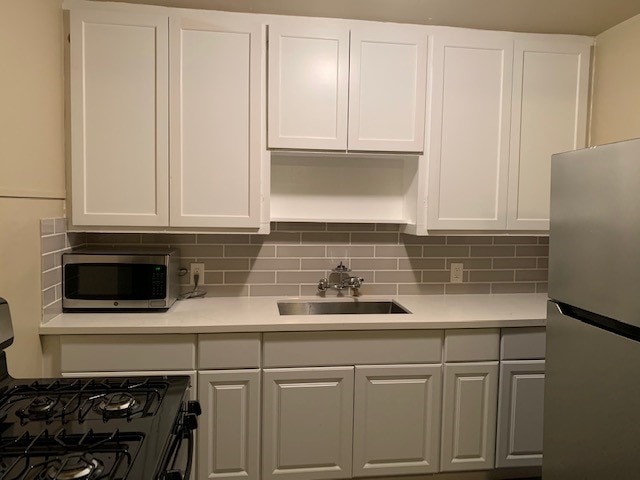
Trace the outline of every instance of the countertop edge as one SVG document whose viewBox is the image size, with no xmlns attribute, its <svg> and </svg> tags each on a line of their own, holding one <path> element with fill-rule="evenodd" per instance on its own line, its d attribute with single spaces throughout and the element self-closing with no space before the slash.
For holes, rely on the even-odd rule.
<svg viewBox="0 0 640 480">
<path fill-rule="evenodd" d="M 222 333 L 257 333 L 280 332 L 313 331 L 353 331 L 376 330 L 417 330 L 450 329 L 502 328 L 517 327 L 542 327 L 546 325 L 546 319 L 510 319 L 506 320 L 476 320 L 454 321 L 426 322 L 352 323 L 331 324 L 323 323 L 313 323 L 258 325 L 167 326 L 159 327 L 134 326 L 128 327 L 48 327 L 44 326 L 40 327 L 39 334 L 43 336 L 52 335 L 133 334 L 195 334 Z"/>
</svg>

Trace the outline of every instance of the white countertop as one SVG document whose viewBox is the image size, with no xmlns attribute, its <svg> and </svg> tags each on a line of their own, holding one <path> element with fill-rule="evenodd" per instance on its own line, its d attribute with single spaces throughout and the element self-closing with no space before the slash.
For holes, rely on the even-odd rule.
<svg viewBox="0 0 640 480">
<path fill-rule="evenodd" d="M 194 299 L 178 301 L 167 312 L 143 313 L 64 313 L 41 325 L 39 331 L 41 335 L 86 334 L 215 333 L 290 331 L 341 330 L 428 329 L 545 326 L 547 294 L 500 294 L 496 295 L 372 296 L 355 298 L 281 297 L 231 297 Z M 278 301 L 321 301 L 328 302 L 338 300 L 363 301 L 396 300 L 412 314 L 358 315 L 280 315 L 277 306 Z"/>
</svg>

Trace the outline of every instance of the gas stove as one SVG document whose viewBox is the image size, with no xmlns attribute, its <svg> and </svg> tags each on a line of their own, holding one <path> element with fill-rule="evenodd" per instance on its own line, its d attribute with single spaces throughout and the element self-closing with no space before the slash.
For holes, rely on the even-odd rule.
<svg viewBox="0 0 640 480">
<path fill-rule="evenodd" d="M 11 378 L 8 373 L 4 349 L 12 343 L 13 337 L 8 304 L 0 297 L 0 480 L 180 480 L 189 477 L 193 452 L 193 436 L 200 410 L 198 402 L 185 402 L 189 386 L 189 377 L 175 376 L 41 379 L 35 380 L 20 380 Z"/>
</svg>

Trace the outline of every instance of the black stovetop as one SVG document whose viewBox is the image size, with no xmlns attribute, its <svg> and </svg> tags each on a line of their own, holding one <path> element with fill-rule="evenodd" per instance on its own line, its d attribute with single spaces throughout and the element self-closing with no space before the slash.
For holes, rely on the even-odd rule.
<svg viewBox="0 0 640 480">
<path fill-rule="evenodd" d="M 4 351 L 0 353 L 0 480 L 34 480 L 79 478 L 84 480 L 115 479 L 151 480 L 159 477 L 163 467 L 162 460 L 166 457 L 189 384 L 189 377 L 176 376 L 42 379 L 36 380 L 16 380 L 8 376 Z"/>
</svg>

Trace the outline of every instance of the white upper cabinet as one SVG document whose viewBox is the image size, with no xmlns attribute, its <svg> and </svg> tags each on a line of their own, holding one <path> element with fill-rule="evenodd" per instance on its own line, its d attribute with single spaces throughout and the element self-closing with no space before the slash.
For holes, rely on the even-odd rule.
<svg viewBox="0 0 640 480">
<path fill-rule="evenodd" d="M 592 38 L 561 38 L 551 39 L 528 39 L 516 40 L 514 54 L 514 73 L 513 106 L 511 126 L 511 149 L 509 175 L 509 205 L 507 229 L 545 230 L 549 228 L 550 168 L 552 154 L 586 147 L 586 137 L 590 52 Z"/>
<path fill-rule="evenodd" d="M 506 226 L 506 213 L 511 97 L 512 37 L 507 34 L 488 32 L 457 30 L 434 34 L 432 118 L 430 152 L 428 208 L 428 225 L 430 229 L 500 229 Z"/>
<path fill-rule="evenodd" d="M 429 174 L 428 213 L 427 223 L 430 230 L 547 230 L 549 226 L 550 162 L 552 154 L 585 147 L 591 37 L 516 34 L 452 29 L 446 32 L 434 34 L 432 115 Z"/>
<path fill-rule="evenodd" d="M 349 29 L 322 22 L 302 22 L 269 25 L 268 122 L 268 143 L 271 148 L 336 150 L 345 150 L 347 146 L 347 121 L 349 66 Z"/>
<path fill-rule="evenodd" d="M 260 115 L 265 103 L 262 95 L 266 34 L 260 18 L 209 12 L 194 13 L 148 7 L 153 13 L 140 13 L 145 8 L 115 7 L 110 11 L 91 2 L 71 11 L 71 123 L 72 223 L 76 226 L 139 227 L 210 227 L 220 230 L 242 228 L 259 229 L 261 224 L 262 162 L 265 123 Z"/>
<path fill-rule="evenodd" d="M 423 28 L 407 26 L 376 26 L 355 26 L 351 31 L 348 146 L 349 150 L 372 151 L 396 151 L 421 152 L 424 148 L 424 134 L 427 63 L 427 33 Z"/>
<path fill-rule="evenodd" d="M 171 73 L 170 78 L 171 120 L 171 206 L 170 225 L 175 226 L 208 227 L 258 227 L 260 220 L 260 127 L 261 52 L 264 41 L 263 29 L 259 22 L 231 21 L 200 12 L 192 18 L 185 15 L 170 18 Z"/>
<path fill-rule="evenodd" d="M 166 15 L 78 10 L 70 13 L 71 44 L 70 48 L 72 212 L 74 225 L 162 226 L 168 224 L 168 24 Z"/>
<path fill-rule="evenodd" d="M 315 20 L 271 24 L 269 28 L 268 144 L 270 148 L 296 149 L 418 152 L 424 150 L 424 133 L 427 63 L 427 31 L 421 27 L 412 26 L 348 24 L 330 21 Z"/>
</svg>

